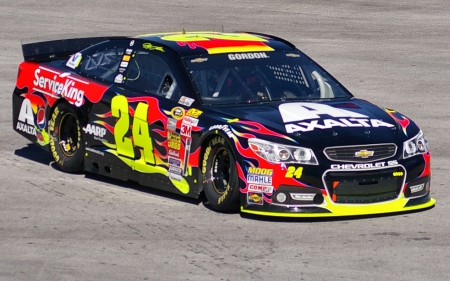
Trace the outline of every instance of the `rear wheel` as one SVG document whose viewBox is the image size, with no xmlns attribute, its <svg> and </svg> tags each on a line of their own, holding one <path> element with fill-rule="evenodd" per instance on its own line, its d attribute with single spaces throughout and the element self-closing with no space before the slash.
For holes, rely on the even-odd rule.
<svg viewBox="0 0 450 281">
<path fill-rule="evenodd" d="M 223 137 L 217 136 L 210 140 L 206 149 L 203 155 L 202 168 L 203 189 L 207 200 L 213 209 L 222 212 L 227 212 L 238 211 L 240 202 L 239 201 L 239 189 L 238 178 L 235 159 L 231 149 Z"/>
<path fill-rule="evenodd" d="M 51 153 L 58 166 L 64 171 L 72 173 L 82 172 L 83 170 L 84 154 L 83 156 L 84 146 L 82 139 L 81 128 L 78 114 L 74 108 L 65 102 L 62 102 L 55 107 L 49 124 L 50 144 Z"/>
</svg>

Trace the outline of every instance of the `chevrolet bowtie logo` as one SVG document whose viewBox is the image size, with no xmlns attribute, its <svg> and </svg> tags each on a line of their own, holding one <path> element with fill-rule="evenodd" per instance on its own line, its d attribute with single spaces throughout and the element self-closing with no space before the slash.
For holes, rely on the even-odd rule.
<svg viewBox="0 0 450 281">
<path fill-rule="evenodd" d="M 372 156 L 374 155 L 374 151 L 362 150 L 358 151 L 355 152 L 355 157 L 367 158 Z"/>
</svg>

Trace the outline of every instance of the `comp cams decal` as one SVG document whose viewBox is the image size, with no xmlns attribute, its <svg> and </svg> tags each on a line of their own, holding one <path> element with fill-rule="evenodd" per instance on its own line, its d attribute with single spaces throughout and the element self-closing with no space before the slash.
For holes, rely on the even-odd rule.
<svg viewBox="0 0 450 281">
<path fill-rule="evenodd" d="M 330 129 L 334 127 L 385 127 L 390 128 L 396 126 L 378 119 L 370 119 L 369 116 L 351 111 L 333 107 L 328 105 L 316 103 L 299 103 L 291 103 L 281 104 L 279 107 L 280 114 L 285 124 L 286 132 L 288 133 L 312 131 L 316 129 Z M 329 116 L 334 118 L 321 118 L 324 116 Z"/>
</svg>

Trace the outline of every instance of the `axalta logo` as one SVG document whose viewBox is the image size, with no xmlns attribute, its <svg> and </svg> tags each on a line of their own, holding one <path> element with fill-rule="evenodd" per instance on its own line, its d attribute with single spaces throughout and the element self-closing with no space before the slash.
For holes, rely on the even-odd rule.
<svg viewBox="0 0 450 281">
<path fill-rule="evenodd" d="M 24 132 L 31 135 L 36 135 L 36 132 L 34 116 L 31 103 L 29 99 L 25 98 L 22 103 L 18 118 L 18 121 L 16 126 L 16 130 Z"/>
<path fill-rule="evenodd" d="M 105 128 L 91 124 L 88 124 L 87 126 L 83 128 L 83 131 L 87 134 L 93 135 L 96 137 L 103 138 L 105 135 L 107 131 L 106 128 Z"/>
<path fill-rule="evenodd" d="M 229 60 L 239 60 L 256 59 L 260 59 L 269 58 L 266 53 L 262 52 L 257 52 L 259 53 L 248 53 L 230 54 L 228 56 Z"/>
<path fill-rule="evenodd" d="M 334 127 L 389 127 L 387 128 L 394 127 L 395 125 L 376 119 L 369 119 L 367 115 L 333 107 L 328 105 L 315 103 L 288 103 L 279 105 L 279 110 L 284 123 L 290 123 L 285 125 L 287 133 L 314 131 L 314 129 L 330 129 Z M 322 116 L 329 116 L 335 119 L 321 119 Z"/>
<path fill-rule="evenodd" d="M 41 67 L 35 70 L 33 84 L 36 88 L 32 89 L 58 98 L 63 97 L 68 101 L 73 104 L 80 107 L 83 103 L 84 91 L 79 88 L 78 83 L 87 84 L 89 83 L 73 77 L 70 77 L 70 73 L 61 73 Z"/>
</svg>

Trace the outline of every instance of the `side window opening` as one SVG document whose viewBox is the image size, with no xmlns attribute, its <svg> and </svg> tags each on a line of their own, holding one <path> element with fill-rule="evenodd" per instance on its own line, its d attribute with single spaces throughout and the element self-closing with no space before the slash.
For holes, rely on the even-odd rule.
<svg viewBox="0 0 450 281">
<path fill-rule="evenodd" d="M 179 98 L 179 92 L 177 84 L 168 64 L 167 64 L 163 58 L 151 52 L 145 51 L 137 51 L 126 72 L 126 76 L 125 85 L 138 91 L 163 96 L 169 99 L 175 99 Z"/>
<path fill-rule="evenodd" d="M 116 73 L 118 69 L 124 52 L 124 48 L 119 48 L 115 47 L 108 49 L 102 49 L 90 54 L 83 54 L 83 58 L 80 64 L 80 73 L 103 80 L 108 82 L 112 82 Z"/>
</svg>

